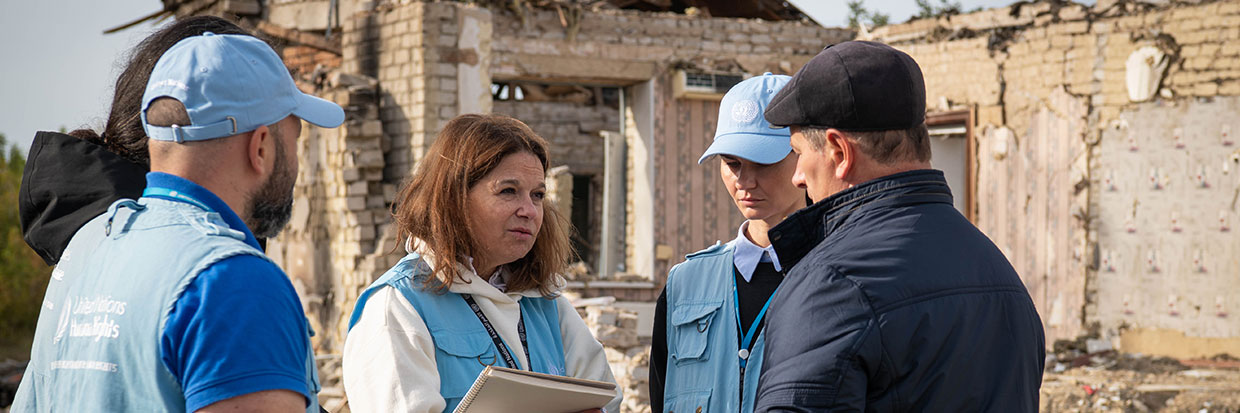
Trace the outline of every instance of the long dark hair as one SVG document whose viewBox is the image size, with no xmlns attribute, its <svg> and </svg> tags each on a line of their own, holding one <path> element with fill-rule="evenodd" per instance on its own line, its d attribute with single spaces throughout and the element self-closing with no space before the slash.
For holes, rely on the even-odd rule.
<svg viewBox="0 0 1240 413">
<path fill-rule="evenodd" d="M 223 18 L 212 16 L 194 16 L 180 19 L 154 32 L 139 43 L 128 55 L 125 68 L 117 78 L 109 114 L 102 135 L 90 129 L 80 129 L 69 132 L 72 136 L 104 145 L 110 151 L 140 165 L 149 165 L 149 153 L 147 147 L 147 140 L 140 117 L 142 98 L 152 70 L 163 53 L 181 40 L 204 33 L 254 35 L 245 29 Z"/>
</svg>

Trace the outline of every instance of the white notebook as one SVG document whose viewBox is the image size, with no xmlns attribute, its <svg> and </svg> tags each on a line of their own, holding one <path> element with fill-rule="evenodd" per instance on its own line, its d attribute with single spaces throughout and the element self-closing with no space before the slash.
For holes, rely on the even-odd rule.
<svg viewBox="0 0 1240 413">
<path fill-rule="evenodd" d="M 603 407 L 615 397 L 615 384 L 569 377 L 559 376 L 494 366 L 489 366 L 481 372 L 459 405 L 455 408 L 454 413 L 567 413 Z"/>
</svg>

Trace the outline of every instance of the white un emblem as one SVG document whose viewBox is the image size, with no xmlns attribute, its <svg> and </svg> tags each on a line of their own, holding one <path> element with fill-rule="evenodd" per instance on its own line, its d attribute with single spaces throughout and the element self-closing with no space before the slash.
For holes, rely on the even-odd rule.
<svg viewBox="0 0 1240 413">
<path fill-rule="evenodd" d="M 752 121 L 759 115 L 759 106 L 754 100 L 742 100 L 733 104 L 731 111 L 731 116 L 732 120 L 738 123 L 747 123 Z"/>
</svg>

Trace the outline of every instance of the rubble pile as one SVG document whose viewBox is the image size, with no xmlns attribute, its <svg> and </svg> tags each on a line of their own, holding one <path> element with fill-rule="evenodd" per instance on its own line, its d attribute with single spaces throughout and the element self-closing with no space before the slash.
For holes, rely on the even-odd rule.
<svg viewBox="0 0 1240 413">
<path fill-rule="evenodd" d="M 7 412 L 8 408 L 12 403 L 18 386 L 20 382 L 28 362 L 8 359 L 0 363 L 0 412 Z"/>
<path fill-rule="evenodd" d="M 624 400 L 621 406 L 621 413 L 650 413 L 648 384 L 650 355 L 649 350 L 649 343 L 639 339 L 637 329 L 638 317 L 635 312 L 604 304 L 595 305 L 597 298 L 590 301 L 583 301 L 584 305 L 578 308 L 591 332 L 603 345 L 610 365 L 618 384 L 624 391 Z"/>
<path fill-rule="evenodd" d="M 1055 343 L 1053 353 L 1049 354 L 1041 391 L 1041 412 L 1098 412 L 1107 411 L 1130 412 L 1240 412 L 1240 363 L 1224 354 L 1208 360 L 1179 360 L 1135 354 L 1119 353 L 1112 348 L 1109 341 L 1090 337 L 1082 337 L 1075 340 L 1060 340 Z"/>
<path fill-rule="evenodd" d="M 331 413 L 350 413 L 343 385 L 342 356 L 337 354 L 319 355 L 315 357 L 319 372 L 320 390 L 318 394 L 318 399 L 321 407 Z"/>
</svg>

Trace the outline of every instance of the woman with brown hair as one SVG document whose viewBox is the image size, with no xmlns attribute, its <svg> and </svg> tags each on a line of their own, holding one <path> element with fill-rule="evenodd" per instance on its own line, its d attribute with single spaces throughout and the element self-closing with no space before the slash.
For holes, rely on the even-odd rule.
<svg viewBox="0 0 1240 413">
<path fill-rule="evenodd" d="M 448 122 L 398 197 L 393 212 L 400 240 L 409 254 L 362 293 L 352 314 L 343 359 L 345 389 L 353 411 L 452 412 L 486 364 L 615 383 L 602 348 L 570 303 L 558 294 L 564 284 L 558 274 L 566 266 L 570 253 L 567 223 L 546 200 L 545 172 L 549 166 L 545 141 L 517 119 L 495 115 L 462 115 Z M 621 395 L 618 391 L 607 410 L 617 412 Z"/>
</svg>

